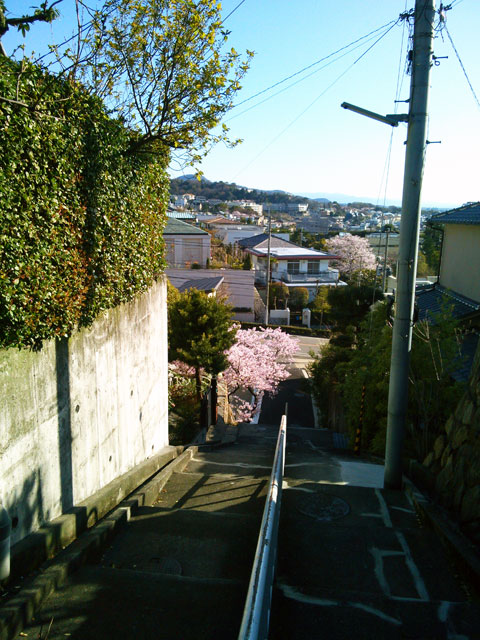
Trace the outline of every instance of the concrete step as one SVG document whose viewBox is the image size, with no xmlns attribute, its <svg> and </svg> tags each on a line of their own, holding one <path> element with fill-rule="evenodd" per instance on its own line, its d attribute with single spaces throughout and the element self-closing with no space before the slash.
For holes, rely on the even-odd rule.
<svg viewBox="0 0 480 640">
<path fill-rule="evenodd" d="M 171 574 L 185 577 L 233 579 L 248 580 L 254 555 L 259 526 L 258 517 L 245 514 L 179 509 L 170 510 L 157 507 L 142 507 L 115 538 L 113 543 L 105 552 L 99 561 L 102 566 L 126 569 L 153 574 Z"/>
<path fill-rule="evenodd" d="M 197 511 L 218 512 L 246 515 L 260 515 L 263 510 L 268 483 L 268 479 L 263 476 L 259 477 L 228 474 L 209 475 L 191 471 L 174 473 L 170 480 L 161 492 L 154 506 L 166 509 L 188 509 Z"/>
<path fill-rule="evenodd" d="M 85 566 L 73 575 L 67 584 L 49 597 L 35 621 L 24 630 L 27 638 L 44 638 L 50 623 L 53 620 L 48 636 L 49 640 L 81 639 L 126 640 L 206 640 L 217 639 L 232 640 L 237 637 L 248 583 L 235 580 L 216 580 L 174 576 L 95 566 Z"/>
</svg>

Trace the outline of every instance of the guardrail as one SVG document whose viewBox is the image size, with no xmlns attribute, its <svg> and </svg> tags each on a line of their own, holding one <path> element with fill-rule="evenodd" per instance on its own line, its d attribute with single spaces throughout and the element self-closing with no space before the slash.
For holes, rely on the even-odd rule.
<svg viewBox="0 0 480 640">
<path fill-rule="evenodd" d="M 287 407 L 281 421 L 267 497 L 262 520 L 259 537 L 242 620 L 238 640 L 267 640 L 268 632 L 275 566 L 282 487 L 285 458 L 287 415 Z"/>
</svg>

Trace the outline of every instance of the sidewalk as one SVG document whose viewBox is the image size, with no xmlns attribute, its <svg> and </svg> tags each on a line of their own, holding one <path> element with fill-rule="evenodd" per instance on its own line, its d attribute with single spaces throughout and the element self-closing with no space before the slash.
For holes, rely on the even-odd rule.
<svg viewBox="0 0 480 640">
<path fill-rule="evenodd" d="M 441 639 L 480 638 L 480 607 L 470 596 L 467 583 L 462 579 L 436 533 L 421 520 L 407 492 L 383 490 L 383 465 L 372 464 L 329 449 L 328 440 L 329 432 L 311 432 L 307 429 L 289 429 L 290 446 L 287 455 L 282 503 L 277 576 L 270 638 L 274 640 L 316 638 L 341 639 L 345 638 L 394 640 L 398 638 Z"/>
</svg>

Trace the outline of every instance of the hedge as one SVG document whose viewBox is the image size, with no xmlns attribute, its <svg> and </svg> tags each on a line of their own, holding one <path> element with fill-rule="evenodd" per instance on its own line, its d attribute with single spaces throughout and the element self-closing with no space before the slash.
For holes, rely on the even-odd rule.
<svg viewBox="0 0 480 640">
<path fill-rule="evenodd" d="M 153 284 L 164 268 L 164 247 L 162 235 L 168 198 L 168 179 L 165 168 L 165 155 L 138 156 L 130 153 L 132 134 L 117 120 L 110 118 L 103 104 L 83 89 L 24 61 L 21 65 L 6 58 L 0 58 L 0 139 L 2 153 L 0 159 L 0 347 L 40 348 L 44 340 L 56 337 L 69 336 L 75 328 L 89 325 L 101 311 L 130 300 Z"/>
</svg>

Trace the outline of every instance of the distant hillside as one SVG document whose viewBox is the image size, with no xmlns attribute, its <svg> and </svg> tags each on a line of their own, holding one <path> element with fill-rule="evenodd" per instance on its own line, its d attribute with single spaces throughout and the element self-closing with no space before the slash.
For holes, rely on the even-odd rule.
<svg viewBox="0 0 480 640">
<path fill-rule="evenodd" d="M 247 199 L 259 204 L 268 202 L 273 204 L 281 202 L 302 203 L 308 203 L 312 205 L 319 205 L 314 200 L 303 196 L 296 196 L 280 190 L 268 191 L 247 188 L 234 183 L 218 182 L 212 182 L 203 177 L 200 181 L 193 175 L 190 175 L 179 178 L 171 179 L 170 183 L 171 193 L 174 195 L 181 195 L 185 193 L 190 193 L 210 199 L 217 199 L 222 201 Z"/>
</svg>

